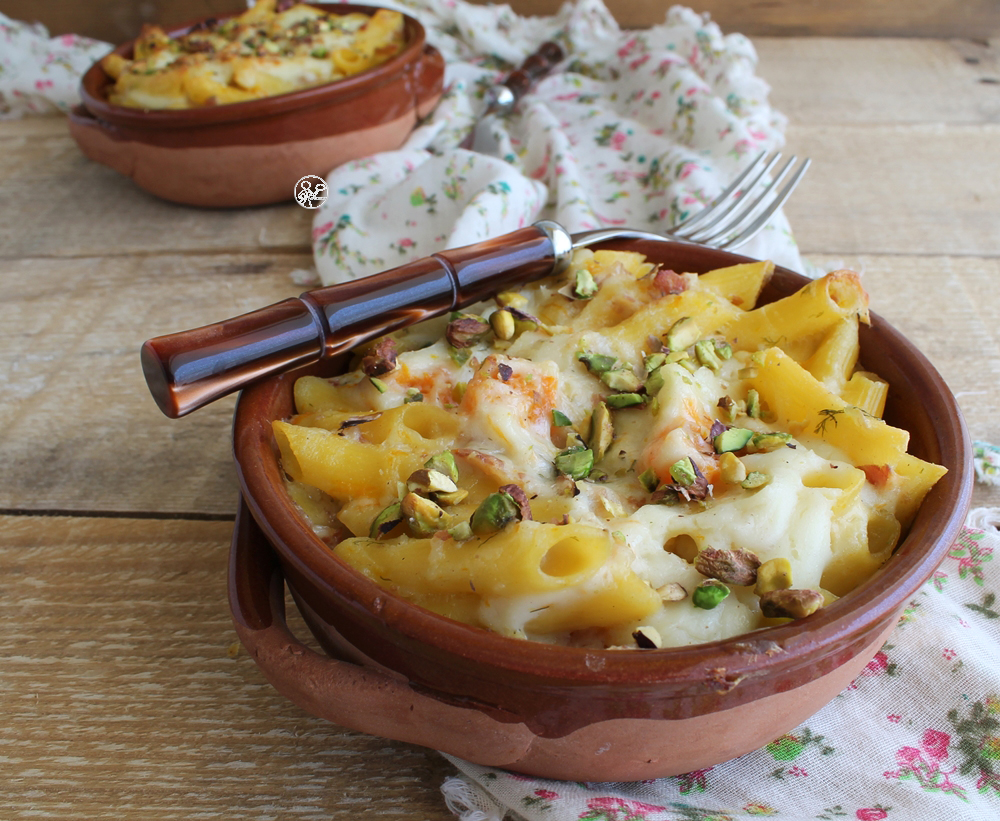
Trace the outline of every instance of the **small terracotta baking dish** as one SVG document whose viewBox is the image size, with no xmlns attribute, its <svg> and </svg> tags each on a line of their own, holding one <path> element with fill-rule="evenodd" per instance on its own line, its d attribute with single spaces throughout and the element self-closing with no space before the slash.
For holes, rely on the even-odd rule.
<svg viewBox="0 0 1000 821">
<path fill-rule="evenodd" d="M 234 419 L 234 451 L 244 495 L 230 555 L 230 603 L 240 638 L 275 688 L 308 711 L 345 727 L 430 747 L 476 762 L 538 776 L 576 780 L 634 780 L 673 775 L 713 765 L 756 749 L 798 725 L 836 696 L 868 663 L 893 629 L 906 602 L 940 563 L 965 519 L 972 488 L 970 444 L 957 403 L 939 374 L 916 348 L 875 313 L 861 337 L 862 363 L 891 383 L 885 419 L 911 432 L 910 452 L 948 467 L 948 473 L 932 490 L 890 560 L 863 585 L 808 618 L 701 645 L 655 650 L 590 650 L 513 639 L 455 622 L 394 596 L 340 561 L 313 532 L 285 492 L 270 422 L 292 414 L 292 385 L 303 370 L 263 381 L 243 392 Z M 638 251 L 676 271 L 701 272 L 747 260 L 734 254 L 688 245 L 631 240 L 607 246 Z M 327 654 L 310 650 L 290 633 L 284 619 L 283 582 L 287 584 L 308 626 Z M 800 289 L 806 279 L 779 267 L 763 295 L 767 302 Z M 310 372 L 332 374 L 329 365 Z"/>
<path fill-rule="evenodd" d="M 400 147 L 418 121 L 432 110 L 442 93 L 444 62 L 439 52 L 426 43 L 424 27 L 415 19 L 405 15 L 406 47 L 389 61 L 357 75 L 289 93 L 244 102 L 188 109 L 146 110 L 110 104 L 106 93 L 112 81 L 98 62 L 85 73 L 81 83 L 81 103 L 70 114 L 70 131 L 85 155 L 133 179 L 138 186 L 163 199 L 190 205 L 228 207 L 275 203 L 292 199 L 297 181 L 307 175 L 325 176 L 335 167 L 358 157 Z M 315 7 L 342 14 L 353 12 L 374 13 L 377 9 L 369 6 L 314 3 Z M 132 57 L 132 41 L 114 50 L 122 56 Z M 175 37 L 195 27 L 197 22 L 168 32 Z"/>
</svg>

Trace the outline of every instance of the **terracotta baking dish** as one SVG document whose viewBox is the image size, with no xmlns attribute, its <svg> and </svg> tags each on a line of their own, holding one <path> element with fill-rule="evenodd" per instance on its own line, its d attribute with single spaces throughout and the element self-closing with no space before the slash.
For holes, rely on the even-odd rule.
<svg viewBox="0 0 1000 821">
<path fill-rule="evenodd" d="M 434 108 L 442 92 L 444 62 L 439 52 L 426 43 L 424 27 L 415 19 L 405 16 L 406 48 L 388 62 L 358 75 L 311 88 L 241 103 L 181 110 L 141 110 L 107 103 L 109 78 L 97 63 L 81 79 L 81 103 L 70 114 L 70 131 L 85 155 L 133 179 L 140 187 L 164 199 L 191 205 L 233 207 L 291 201 L 297 181 L 305 175 L 324 176 L 337 166 L 352 159 L 401 146 L 417 122 Z M 377 9 L 369 6 L 314 3 L 319 8 L 340 13 L 356 11 L 372 13 Z M 133 44 L 128 42 L 114 51 L 131 58 Z M 195 23 L 167 32 L 172 35 L 185 34 Z"/>
<path fill-rule="evenodd" d="M 635 780 L 672 775 L 712 765 L 758 748 L 804 721 L 850 683 L 886 640 L 907 601 L 938 565 L 961 527 L 969 504 L 973 477 L 968 437 L 956 400 L 928 360 L 886 322 L 874 314 L 861 339 L 863 365 L 891 382 L 885 418 L 911 432 L 911 453 L 946 466 L 950 472 L 932 490 L 890 561 L 858 589 L 806 619 L 716 642 L 673 650 L 596 651 L 515 640 L 452 621 L 393 596 L 339 561 L 312 532 L 284 492 L 270 421 L 292 414 L 292 384 L 301 371 L 266 380 L 242 392 L 234 419 L 234 450 L 243 496 L 231 553 L 230 600 L 239 636 L 274 687 L 305 709 L 345 727 L 431 747 L 479 763 L 539 776 L 576 780 Z M 675 270 L 702 272 L 747 258 L 691 245 L 630 241 L 607 246 L 639 251 Z M 308 625 L 328 656 L 309 650 L 288 632 L 283 615 L 283 578 Z M 767 302 L 798 289 L 806 279 L 780 267 L 763 295 Z M 329 365 L 309 372 L 332 373 Z"/>
</svg>

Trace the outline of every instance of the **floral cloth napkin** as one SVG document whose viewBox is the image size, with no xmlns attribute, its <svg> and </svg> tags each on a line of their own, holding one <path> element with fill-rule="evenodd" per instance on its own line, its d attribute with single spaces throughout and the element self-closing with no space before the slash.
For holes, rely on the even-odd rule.
<svg viewBox="0 0 1000 821">
<path fill-rule="evenodd" d="M 754 156 L 783 145 L 785 118 L 768 104 L 769 87 L 755 73 L 757 58 L 750 40 L 739 34 L 723 35 L 716 25 L 685 7 L 671 7 L 662 24 L 643 31 L 622 31 L 600 0 L 578 0 L 551 17 L 519 17 L 506 6 L 483 6 L 452 0 L 387 0 L 384 4 L 419 18 L 447 61 L 445 95 L 434 112 L 401 150 L 376 154 L 334 169 L 328 177 L 329 198 L 316 213 L 313 226 L 314 257 L 320 278 L 327 285 L 382 271 L 434 252 L 494 237 L 541 219 L 555 219 L 571 231 L 618 226 L 662 232 L 716 196 Z M 520 101 L 511 115 L 486 120 L 497 147 L 489 154 L 477 153 L 459 146 L 486 105 L 483 94 L 547 39 L 561 44 L 567 58 Z M 803 266 L 786 221 L 779 211 L 759 238 L 739 250 L 800 270 Z"/>
<path fill-rule="evenodd" d="M 1000 816 L 1000 562 L 993 561 L 1000 547 L 1000 508 L 974 510 L 940 568 L 909 602 L 894 633 L 853 683 L 813 717 L 765 747 L 723 764 L 670 778 L 631 783 L 571 783 L 529 778 L 449 758 L 460 772 L 441 788 L 450 809 L 464 821 L 731 821 L 768 818 L 783 821 L 986 821 Z"/>
<path fill-rule="evenodd" d="M 0 12 L 0 119 L 20 117 L 26 114 L 65 112 L 79 101 L 78 87 L 82 74 L 97 60 L 109 52 L 112 48 L 109 44 L 72 34 L 61 35 L 53 38 L 42 25 L 13 20 Z"/>
</svg>

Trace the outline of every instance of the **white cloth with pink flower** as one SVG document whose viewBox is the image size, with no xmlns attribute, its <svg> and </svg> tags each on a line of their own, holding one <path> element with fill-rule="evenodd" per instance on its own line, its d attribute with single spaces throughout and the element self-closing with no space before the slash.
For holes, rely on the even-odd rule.
<svg viewBox="0 0 1000 821">
<path fill-rule="evenodd" d="M 465 821 L 733 821 L 765 818 L 774 821 L 981 821 L 1000 818 L 1000 560 L 1000 508 L 975 510 L 938 571 L 908 602 L 895 632 L 858 677 L 836 699 L 797 728 L 760 749 L 723 764 L 674 777 L 634 783 L 572 783 L 532 779 L 451 759 L 462 773 L 442 787 L 450 808 Z"/>
<path fill-rule="evenodd" d="M 72 34 L 64 34 L 52 38 L 42 25 L 14 20 L 0 13 L 0 119 L 20 117 L 26 114 L 65 112 L 79 100 L 78 90 L 81 76 L 95 61 L 109 52 L 112 48 L 109 44 Z"/>
<path fill-rule="evenodd" d="M 313 219 L 313 249 L 318 272 L 325 285 L 368 275 L 438 251 L 491 238 L 541 219 L 554 219 L 571 231 L 618 226 L 663 232 L 721 192 L 752 157 L 783 146 L 785 119 L 768 104 L 768 86 L 755 73 L 757 58 L 750 40 L 739 34 L 725 35 L 705 17 L 681 6 L 669 9 L 662 24 L 643 31 L 622 31 L 600 0 L 578 0 L 551 17 L 519 17 L 507 7 L 429 0 L 382 3 L 420 18 L 447 61 L 446 92 L 438 107 L 401 150 L 372 155 L 333 170 L 328 177 L 329 198 Z M 521 100 L 512 115 L 488 120 L 497 147 L 490 155 L 459 147 L 485 106 L 484 92 L 547 40 L 555 39 L 567 53 L 565 61 Z M 740 251 L 800 270 L 804 268 L 785 218 L 779 212 L 759 237 Z"/>
</svg>

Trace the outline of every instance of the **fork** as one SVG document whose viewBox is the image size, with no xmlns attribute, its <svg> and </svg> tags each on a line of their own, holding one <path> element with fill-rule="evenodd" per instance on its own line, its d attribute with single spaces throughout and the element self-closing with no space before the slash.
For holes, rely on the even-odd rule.
<svg viewBox="0 0 1000 821">
<path fill-rule="evenodd" d="M 574 250 L 608 241 L 634 239 L 731 249 L 750 240 L 789 196 L 810 163 L 807 159 L 781 190 L 773 190 L 788 173 L 795 159 L 789 160 L 770 185 L 764 180 L 781 156 L 765 161 L 763 153 L 715 200 L 664 235 L 628 229 L 608 229 L 572 234 L 556 222 L 544 220 L 511 233 L 464 247 L 442 251 L 385 272 L 312 291 L 244 315 L 210 325 L 147 340 L 141 349 L 141 364 L 148 387 L 158 407 L 167 416 L 175 419 L 264 377 L 330 358 L 376 337 L 429 318 L 491 298 L 498 291 L 513 288 L 567 268 Z"/>
</svg>

